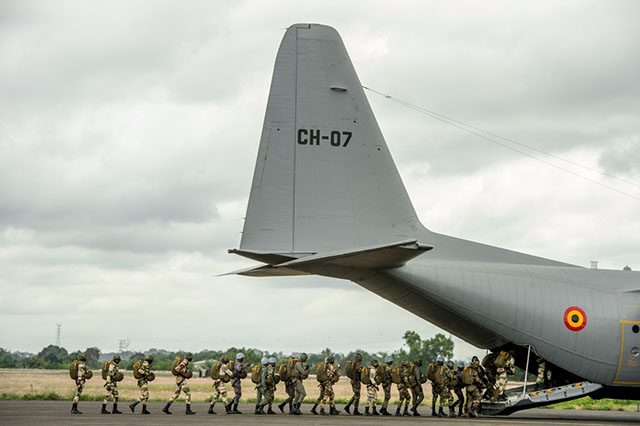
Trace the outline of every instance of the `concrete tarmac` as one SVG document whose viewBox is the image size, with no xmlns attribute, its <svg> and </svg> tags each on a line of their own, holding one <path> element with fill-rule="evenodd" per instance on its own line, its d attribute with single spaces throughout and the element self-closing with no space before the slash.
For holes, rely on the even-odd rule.
<svg viewBox="0 0 640 426">
<path fill-rule="evenodd" d="M 517 426 L 522 425 L 572 425 L 589 426 L 614 424 L 619 425 L 640 425 L 640 413 L 543 409 L 533 409 L 520 412 L 504 417 L 484 417 L 476 419 L 459 418 L 407 417 L 355 417 L 342 414 L 338 416 L 316 416 L 308 413 L 310 406 L 303 406 L 304 416 L 294 416 L 285 414 L 257 416 L 253 414 L 253 404 L 241 404 L 242 415 L 224 415 L 224 407 L 216 407 L 217 415 L 207 415 L 208 404 L 204 403 L 194 403 L 191 408 L 198 413 L 192 416 L 184 415 L 184 403 L 177 402 L 170 408 L 174 415 L 167 415 L 161 412 L 163 403 L 152 403 L 148 405 L 152 415 L 140 415 L 140 405 L 135 415 L 130 412 L 127 402 L 120 403 L 119 409 L 125 413 L 121 415 L 100 415 L 101 402 L 81 402 L 79 407 L 83 415 L 70 415 L 71 402 L 65 401 L 0 401 L 0 425 L 177 425 L 207 424 L 266 425 L 296 425 L 300 424 L 319 425 L 395 425 L 417 424 L 460 425 L 468 424 Z M 429 410 L 424 406 L 421 411 L 425 413 Z"/>
</svg>

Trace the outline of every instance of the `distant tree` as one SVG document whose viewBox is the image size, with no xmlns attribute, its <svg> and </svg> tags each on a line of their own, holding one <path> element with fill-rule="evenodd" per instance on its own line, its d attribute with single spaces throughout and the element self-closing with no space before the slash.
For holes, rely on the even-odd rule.
<svg viewBox="0 0 640 426">
<path fill-rule="evenodd" d="M 452 359 L 453 355 L 454 344 L 452 339 L 440 333 L 436 334 L 433 338 L 424 340 L 414 331 L 408 331 L 403 335 L 408 351 L 403 349 L 398 352 L 398 355 L 403 358 L 407 358 L 411 360 L 421 359 L 424 365 L 434 361 L 438 355 L 442 355 L 447 360 Z"/>
<path fill-rule="evenodd" d="M 20 366 L 18 358 L 10 352 L 0 347 L 0 368 L 16 368 Z"/>
<path fill-rule="evenodd" d="M 85 350 L 86 362 L 90 369 L 91 368 L 98 368 L 98 360 L 100 356 L 100 349 L 96 347 L 90 347 Z"/>
<path fill-rule="evenodd" d="M 43 359 L 37 356 L 31 356 L 33 357 L 24 358 L 23 363 L 24 368 L 28 368 L 41 369 L 45 368 L 45 363 Z"/>
<path fill-rule="evenodd" d="M 49 345 L 41 350 L 41 351 L 36 355 L 44 361 L 45 368 L 50 369 L 57 369 L 64 368 L 68 365 L 68 361 L 69 354 L 65 348 L 54 345 Z"/>
</svg>

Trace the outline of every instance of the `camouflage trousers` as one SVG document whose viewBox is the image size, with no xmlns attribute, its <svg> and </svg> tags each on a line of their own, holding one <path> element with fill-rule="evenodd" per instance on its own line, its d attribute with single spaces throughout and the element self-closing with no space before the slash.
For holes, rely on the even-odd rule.
<svg viewBox="0 0 640 426">
<path fill-rule="evenodd" d="M 437 404 L 438 398 L 440 397 L 441 391 L 441 386 L 438 384 L 434 382 L 431 383 L 432 403 L 432 407 L 436 408 L 435 407 Z"/>
<path fill-rule="evenodd" d="M 382 386 L 384 393 L 384 401 L 382 405 L 383 408 L 387 408 L 391 397 L 391 382 L 387 382 L 389 383 L 383 383 Z"/>
<path fill-rule="evenodd" d="M 112 400 L 115 403 L 119 402 L 118 401 L 119 396 L 117 387 L 117 383 L 114 381 L 110 382 L 108 382 L 104 384 L 106 394 L 104 399 L 103 400 L 103 405 Z"/>
<path fill-rule="evenodd" d="M 149 397 L 148 382 L 145 380 L 138 380 L 138 387 L 140 388 L 141 394 L 140 398 L 138 400 L 139 402 L 146 403 L 148 402 Z"/>
<path fill-rule="evenodd" d="M 324 409 L 325 405 L 328 403 L 330 407 L 335 407 L 335 401 L 334 403 L 335 394 L 333 388 L 333 382 L 327 382 L 320 385 L 321 387 L 321 392 L 322 398 L 320 404 L 321 409 Z"/>
<path fill-rule="evenodd" d="M 173 403 L 179 396 L 183 391 L 185 395 L 185 402 L 188 406 L 191 401 L 191 396 L 190 389 L 185 379 L 176 381 L 176 387 L 173 395 L 168 402 Z"/>
<path fill-rule="evenodd" d="M 537 375 L 536 380 L 536 385 L 540 385 L 544 384 L 545 380 L 545 373 L 546 365 L 545 361 L 542 361 L 538 363 Z"/>
<path fill-rule="evenodd" d="M 366 386 L 367 392 L 367 404 L 366 406 L 370 408 L 374 408 L 376 406 L 377 400 L 377 396 L 378 386 L 376 385 L 368 385 Z"/>
<path fill-rule="evenodd" d="M 242 394 L 241 382 L 239 379 L 237 379 L 232 380 L 232 386 L 234 393 L 233 403 L 235 404 L 239 404 Z"/>
<path fill-rule="evenodd" d="M 226 383 L 221 380 L 214 380 L 213 386 L 214 390 L 214 393 L 211 401 L 211 405 L 213 405 L 217 402 L 223 402 L 225 406 L 229 404 L 230 400 L 227 392 Z"/>
<path fill-rule="evenodd" d="M 506 369 L 502 368 L 498 368 L 496 372 L 498 373 L 497 388 L 497 392 L 498 396 L 502 396 L 505 392 L 507 381 L 507 374 Z"/>
<path fill-rule="evenodd" d="M 408 407 L 411 401 L 411 396 L 406 385 L 404 384 L 398 384 L 397 387 L 399 394 L 399 403 L 400 407 L 404 401 Z"/>
<path fill-rule="evenodd" d="M 440 407 L 447 407 L 451 405 L 452 405 L 453 399 L 450 388 L 448 386 L 444 385 L 440 387 L 440 391 L 439 395 L 440 399 Z"/>
<path fill-rule="evenodd" d="M 361 384 L 360 380 L 351 379 L 351 385 L 353 393 L 353 395 L 350 400 L 348 404 L 354 404 L 352 405 L 357 409 L 359 405 L 361 394 Z"/>
<path fill-rule="evenodd" d="M 73 400 L 73 403 L 78 403 L 80 400 L 81 395 L 84 389 L 85 379 L 80 379 L 82 380 L 76 380 L 76 388 Z"/>
<path fill-rule="evenodd" d="M 461 410 L 464 406 L 465 398 L 463 390 L 463 388 L 455 386 L 453 390 L 457 398 L 457 400 L 452 404 L 450 404 L 454 407 L 459 406 Z"/>
<path fill-rule="evenodd" d="M 270 408 L 274 400 L 275 392 L 275 386 L 267 386 L 264 392 L 263 397 L 262 406 L 268 405 Z"/>
<path fill-rule="evenodd" d="M 295 397 L 295 390 L 293 382 L 293 380 L 286 380 L 285 383 L 285 391 L 287 395 L 287 398 L 283 401 L 283 405 L 284 404 L 292 403 Z"/>
<path fill-rule="evenodd" d="M 256 386 L 256 407 L 261 406 L 263 401 L 264 398 L 265 400 L 266 394 L 266 390 L 265 388 L 260 386 Z"/>
<path fill-rule="evenodd" d="M 469 414 L 469 409 L 476 409 L 479 407 L 481 398 L 481 393 L 476 385 L 470 385 L 466 387 L 466 403 L 464 409 L 465 414 Z"/>
<path fill-rule="evenodd" d="M 293 403 L 296 404 L 302 404 L 306 395 L 306 391 L 304 387 L 303 380 L 301 379 L 294 379 L 293 382 L 294 392 L 294 396 Z"/>
<path fill-rule="evenodd" d="M 413 386 L 411 390 L 413 395 L 413 408 L 416 409 L 424 399 L 424 394 L 422 386 L 419 384 L 414 386 Z"/>
</svg>

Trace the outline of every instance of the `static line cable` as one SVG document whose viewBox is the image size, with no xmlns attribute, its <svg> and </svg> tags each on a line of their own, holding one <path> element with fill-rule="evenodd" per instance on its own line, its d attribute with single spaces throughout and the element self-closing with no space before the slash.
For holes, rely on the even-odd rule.
<svg viewBox="0 0 640 426">
<path fill-rule="evenodd" d="M 408 108 L 425 115 L 429 116 L 466 132 L 535 160 L 542 163 L 572 175 L 623 195 L 640 201 L 640 197 L 634 195 L 605 184 L 589 177 L 585 176 L 546 160 L 540 158 L 488 136 L 484 134 L 492 135 L 503 140 L 511 142 L 511 140 L 473 126 L 455 120 L 400 99 L 399 99 L 362 85 L 363 88 L 393 101 Z M 640 187 L 640 184 L 622 179 L 576 163 L 576 165 L 593 171 Z M 514 141 L 517 145 L 560 159 L 569 163 L 573 162 Z"/>
</svg>

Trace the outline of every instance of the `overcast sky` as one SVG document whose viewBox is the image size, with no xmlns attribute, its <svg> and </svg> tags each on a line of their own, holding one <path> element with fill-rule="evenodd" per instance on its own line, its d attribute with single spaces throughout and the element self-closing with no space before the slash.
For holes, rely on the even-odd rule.
<svg viewBox="0 0 640 426">
<path fill-rule="evenodd" d="M 327 346 L 337 351 L 399 349 L 404 331 L 412 328 L 427 338 L 439 329 L 350 282 L 312 277 L 269 278 L 213 277 L 254 263 L 225 253 L 239 243 L 276 51 L 287 26 L 297 22 L 315 22 L 334 26 L 341 34 L 363 84 L 421 106 L 628 181 L 640 182 L 640 1 L 386 1 L 23 1 L 0 1 L 0 347 L 33 351 L 55 342 L 56 322 L 63 323 L 63 345 L 71 350 L 95 345 L 105 351 L 116 350 L 119 338 L 130 338 L 132 349 L 160 348 L 197 350 L 235 345 L 287 351 L 318 351 Z M 585 266 L 598 259 L 602 268 L 640 267 L 640 188 L 536 153 L 540 157 L 637 198 L 622 195 L 456 129 L 373 94 L 367 94 L 421 220 L 430 230 Z M 480 351 L 456 339 L 456 355 L 463 358 Z"/>
</svg>

